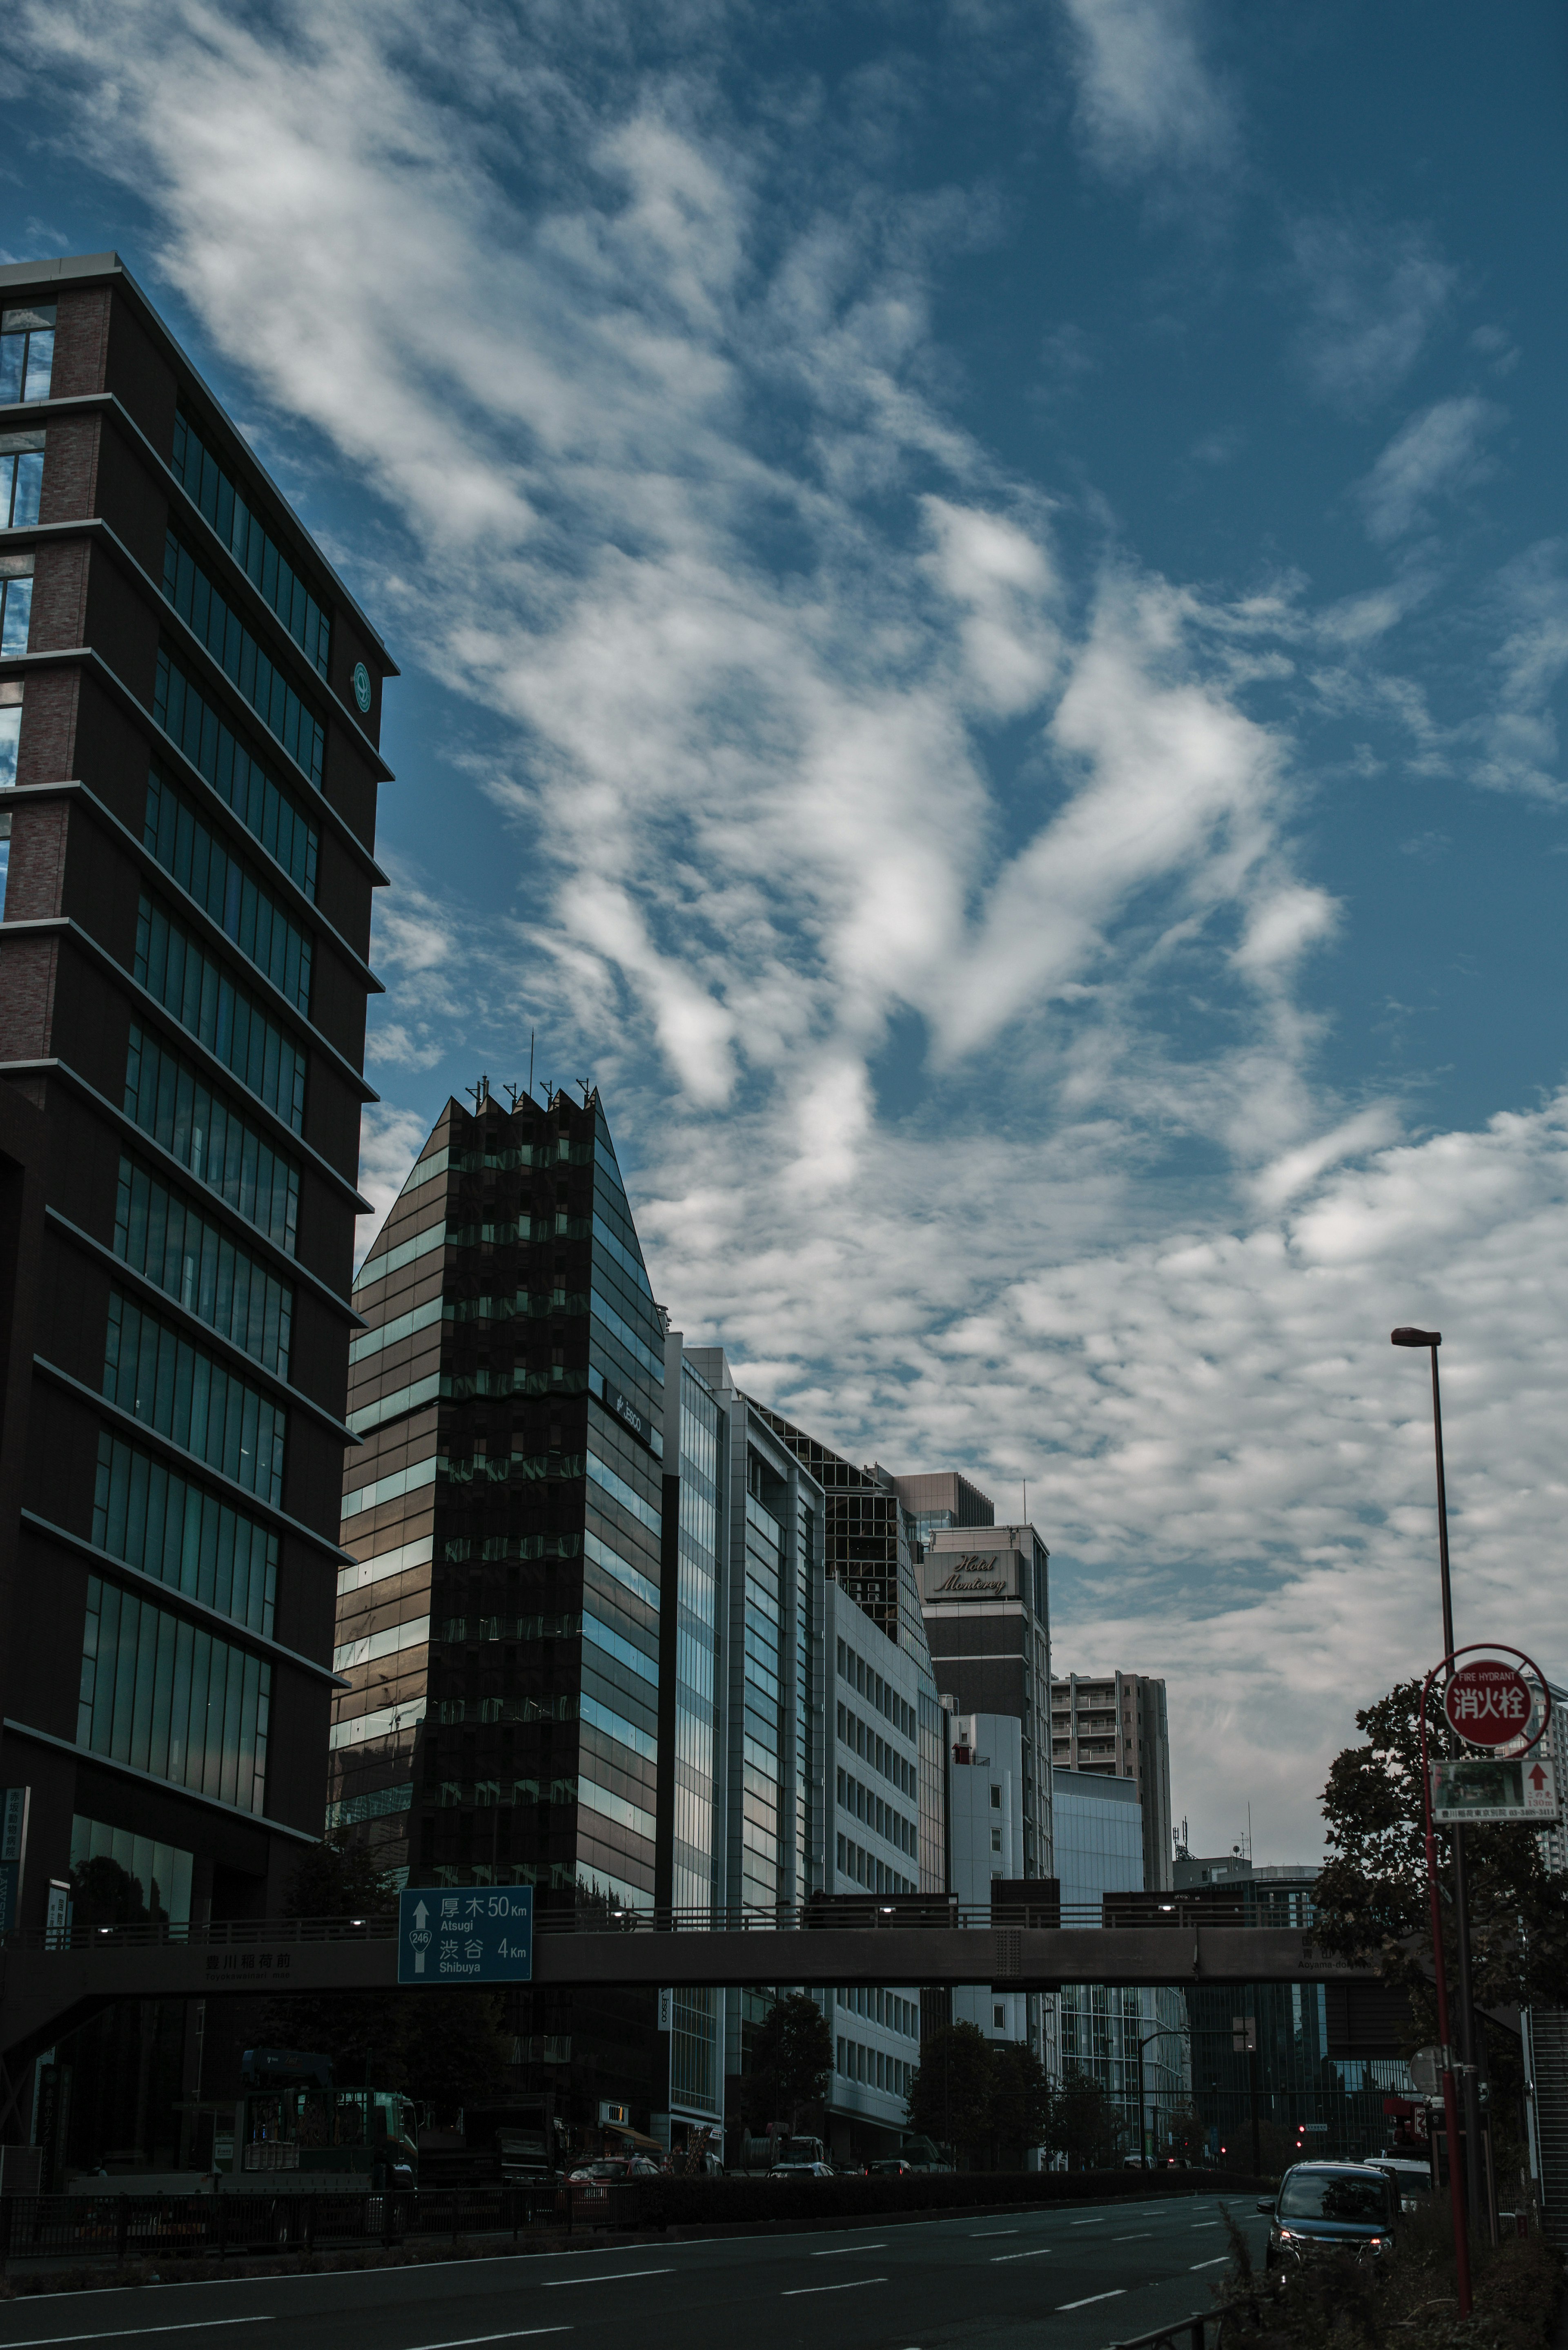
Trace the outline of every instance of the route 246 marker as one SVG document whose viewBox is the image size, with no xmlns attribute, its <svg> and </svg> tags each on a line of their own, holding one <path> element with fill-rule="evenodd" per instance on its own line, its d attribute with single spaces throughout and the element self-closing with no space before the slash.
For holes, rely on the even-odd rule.
<svg viewBox="0 0 1568 2350">
<path fill-rule="evenodd" d="M 398 1979 L 400 1985 L 453 1985 L 526 1982 L 532 1980 L 533 1887 L 473 1887 L 450 1893 L 440 1888 L 410 1888 L 400 1893 Z"/>
</svg>

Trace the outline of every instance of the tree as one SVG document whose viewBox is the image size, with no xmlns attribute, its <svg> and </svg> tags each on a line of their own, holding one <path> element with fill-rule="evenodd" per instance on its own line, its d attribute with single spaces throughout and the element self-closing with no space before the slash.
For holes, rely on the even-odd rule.
<svg viewBox="0 0 1568 2350">
<path fill-rule="evenodd" d="M 450 1987 L 403 1992 L 403 2027 L 400 2047 L 404 2088 L 410 2096 L 448 2112 L 493 2097 L 503 2091 L 505 2067 L 513 2054 L 511 2038 L 503 2029 L 504 1993 L 480 1988 Z"/>
<path fill-rule="evenodd" d="M 1029 2149 L 1047 2143 L 1050 2133 L 1053 2102 L 1048 2076 L 1033 2049 L 1020 2041 L 991 2044 L 992 2077 L 990 2108 L 990 2129 L 995 2164 L 998 2168 L 1023 2168 Z"/>
<path fill-rule="evenodd" d="M 301 1855 L 295 1866 L 285 1905 L 285 1914 L 296 1918 L 347 1918 L 386 1915 L 393 1900 L 385 1872 L 376 1866 L 366 1847 L 350 1844 L 340 1835 L 325 1836 Z"/>
<path fill-rule="evenodd" d="M 1430 1911 L 1425 1868 L 1419 1762 L 1419 1681 L 1403 1683 L 1355 1718 L 1367 1742 L 1343 1751 L 1334 1762 L 1322 1799 L 1330 1854 L 1314 1888 L 1314 1937 L 1327 1948 L 1351 1960 L 1377 1959 L 1385 1980 L 1405 1985 L 1416 2016 L 1411 2047 L 1438 2037 L 1431 1977 Z M 1473 1990 L 1477 2008 L 1561 2004 L 1568 1970 L 1568 1873 L 1547 1870 L 1537 1833 L 1527 1826 L 1472 1825 L 1466 1831 Z M 1439 1897 L 1450 1983 L 1456 1981 L 1450 1838 L 1438 1829 Z M 1434 1689 L 1428 1721 L 1428 1755 L 1447 1752 L 1449 1740 Z"/>
<path fill-rule="evenodd" d="M 1066 2073 L 1053 2102 L 1047 2142 L 1054 2151 L 1066 2154 L 1070 2167 L 1096 2168 L 1108 2167 L 1116 2160 L 1121 2147 L 1122 2126 L 1107 2091 L 1095 2076 L 1075 2068 Z"/>
<path fill-rule="evenodd" d="M 803 1991 L 793 1991 L 778 1999 L 754 2032 L 752 2043 L 752 2100 L 754 2118 L 762 2122 L 787 2119 L 793 2135 L 801 2106 L 820 2103 L 826 2097 L 833 2072 L 835 2052 L 831 2029 L 817 2002 Z"/>
<path fill-rule="evenodd" d="M 912 2078 L 906 2106 L 911 2127 L 971 2159 L 988 2146 L 991 2138 L 993 2074 L 991 2044 L 974 2024 L 963 2021 L 931 2033 L 922 2043 L 921 2058 Z"/>
<path fill-rule="evenodd" d="M 264 2011 L 260 2027 L 269 2042 L 331 2057 L 337 2084 L 400 2090 L 406 2086 L 405 2044 L 409 2000 L 421 1994 L 363 1991 L 274 1997 Z M 285 1903 L 286 1915 L 299 1918 L 384 1917 L 391 1898 L 384 1877 L 363 1848 L 329 1835 L 303 1853 L 296 1866 Z"/>
</svg>

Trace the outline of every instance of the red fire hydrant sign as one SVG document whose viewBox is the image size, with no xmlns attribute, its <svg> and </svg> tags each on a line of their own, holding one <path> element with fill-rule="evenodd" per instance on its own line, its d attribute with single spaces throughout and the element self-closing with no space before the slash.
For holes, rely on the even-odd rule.
<svg viewBox="0 0 1568 2350">
<path fill-rule="evenodd" d="M 1534 1703 L 1533 1694 L 1527 1681 L 1513 1667 L 1501 1661 L 1485 1659 L 1458 1668 L 1444 1690 L 1444 1712 L 1450 1728 L 1468 1743 L 1494 1748 L 1511 1743 L 1528 1733 Z"/>
</svg>

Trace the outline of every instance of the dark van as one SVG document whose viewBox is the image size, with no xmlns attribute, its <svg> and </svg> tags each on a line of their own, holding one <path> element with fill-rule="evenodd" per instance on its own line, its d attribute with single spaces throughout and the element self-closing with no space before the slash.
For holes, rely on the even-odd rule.
<svg viewBox="0 0 1568 2350">
<path fill-rule="evenodd" d="M 1381 2259 L 1392 2253 L 1398 2207 L 1397 2190 L 1385 2174 L 1360 2164 L 1313 2162 L 1295 2165 L 1285 2172 L 1276 2199 L 1260 2200 L 1258 2209 L 1272 2220 L 1265 2265 L 1272 2271 L 1335 2250 L 1349 2250 L 1361 2258 Z"/>
</svg>

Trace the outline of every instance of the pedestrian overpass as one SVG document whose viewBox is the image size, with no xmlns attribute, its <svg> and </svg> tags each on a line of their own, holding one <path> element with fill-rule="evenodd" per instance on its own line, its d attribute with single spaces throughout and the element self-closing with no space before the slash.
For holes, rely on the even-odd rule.
<svg viewBox="0 0 1568 2350">
<path fill-rule="evenodd" d="M 1138 1896 L 1077 1912 L 1056 1902 L 1037 1908 L 967 1909 L 937 1896 L 916 1902 L 853 1901 L 742 1911 L 600 1910 L 535 1918 L 532 1982 L 553 1989 L 731 1987 L 782 1984 L 992 1986 L 1036 1991 L 1094 1983 L 1126 1987 L 1372 1981 L 1376 1972 L 1324 1951 L 1301 1925 L 1269 1922 L 1269 1910 Z M 10 1934 L 0 1944 L 0 2065 L 11 2079 L 44 2049 L 115 2001 L 392 1990 L 398 1982 L 398 1928 L 394 1912 L 372 1917 L 114 1926 Z"/>
</svg>

